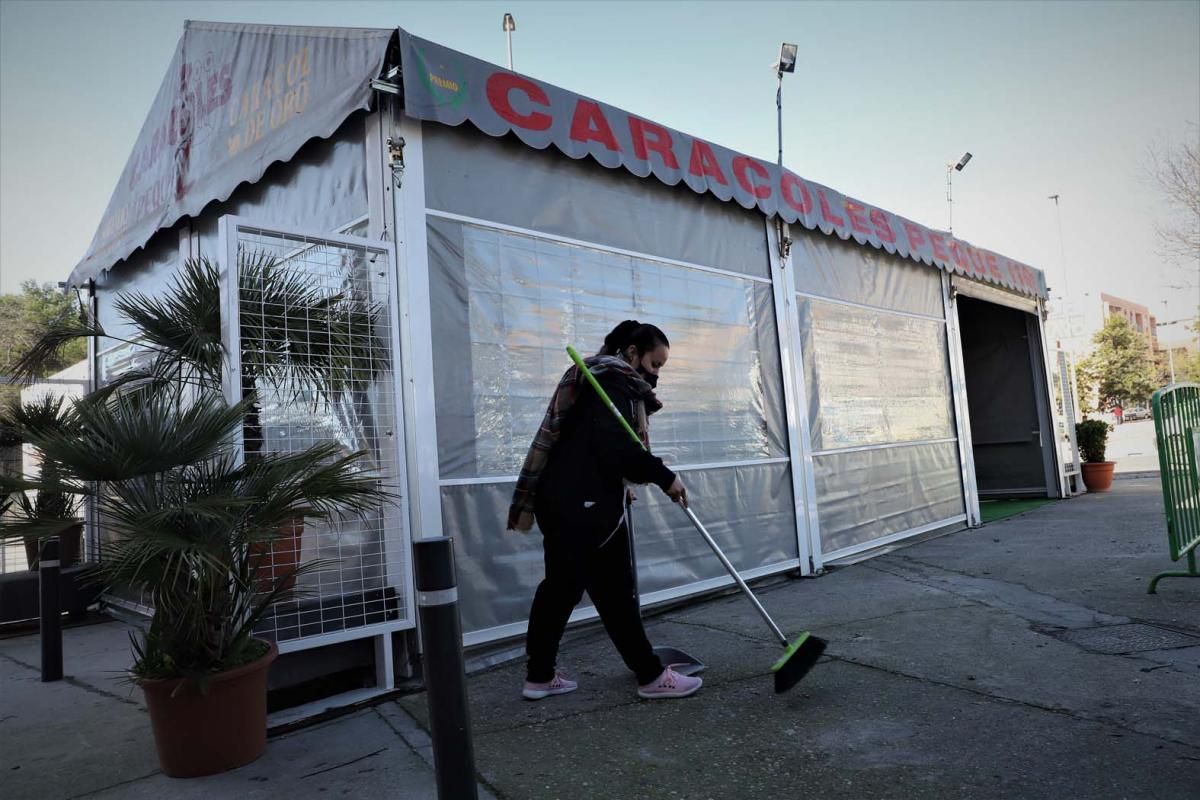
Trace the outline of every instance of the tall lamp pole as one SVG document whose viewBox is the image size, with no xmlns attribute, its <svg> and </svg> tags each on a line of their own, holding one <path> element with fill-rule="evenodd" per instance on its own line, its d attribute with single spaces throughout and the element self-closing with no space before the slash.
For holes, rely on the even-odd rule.
<svg viewBox="0 0 1200 800">
<path fill-rule="evenodd" d="M 949 216 L 948 233 L 953 237 L 952 204 L 952 176 L 954 172 L 961 172 L 973 157 L 970 152 L 966 152 L 957 163 L 946 163 L 947 200 Z"/>
<path fill-rule="evenodd" d="M 794 73 L 798 49 L 798 45 L 789 43 L 782 43 L 778 60 L 774 66 L 777 73 L 778 82 L 777 93 L 777 131 L 778 153 L 778 164 L 782 172 L 783 163 L 782 152 L 782 84 L 784 73 Z"/>
<path fill-rule="evenodd" d="M 502 28 L 506 34 L 507 46 L 508 68 L 511 72 L 513 69 L 512 46 L 512 32 L 516 30 L 515 21 L 511 13 L 504 13 L 503 19 Z"/>
<path fill-rule="evenodd" d="M 1059 203 L 1060 195 L 1056 193 L 1046 198 L 1054 201 L 1056 209 L 1058 236 L 1060 244 L 1060 260 L 1063 276 L 1063 291 L 1065 301 L 1069 303 L 1069 283 L 1067 265 L 1065 259 L 1065 250 L 1061 219 L 1061 211 Z"/>
<path fill-rule="evenodd" d="M 1176 375 L 1173 357 L 1173 347 L 1169 344 L 1165 344 L 1168 354 L 1171 385 L 1176 383 Z M 1173 321 L 1173 322 L 1160 323 L 1155 327 L 1160 328 L 1169 325 L 1176 324 L 1180 321 Z M 1162 303 L 1164 307 L 1164 317 L 1168 310 L 1168 301 L 1163 299 Z M 1160 345 L 1164 344 L 1160 340 Z"/>
</svg>

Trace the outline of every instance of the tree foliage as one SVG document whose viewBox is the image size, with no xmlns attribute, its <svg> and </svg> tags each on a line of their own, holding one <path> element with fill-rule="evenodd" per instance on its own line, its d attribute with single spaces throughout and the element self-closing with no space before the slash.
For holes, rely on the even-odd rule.
<svg viewBox="0 0 1200 800">
<path fill-rule="evenodd" d="M 1200 130 L 1191 125 L 1188 135 L 1177 145 L 1151 147 L 1148 172 L 1161 192 L 1170 214 L 1157 228 L 1162 255 L 1180 268 L 1180 283 L 1175 288 L 1194 288 L 1200 285 L 1200 135 Z"/>
<path fill-rule="evenodd" d="M 1121 316 L 1110 316 L 1104 326 L 1092 339 L 1097 348 L 1078 364 L 1077 376 L 1082 397 L 1095 399 L 1094 410 L 1102 411 L 1116 404 L 1124 405 L 1147 402 L 1158 384 L 1154 360 L 1151 355 L 1147 340 Z"/>
<path fill-rule="evenodd" d="M 14 368 L 47 331 L 59 328 L 79 318 L 81 313 L 78 301 L 73 294 L 65 294 L 50 284 L 41 284 L 31 280 L 22 283 L 20 293 L 0 295 L 0 375 L 11 376 Z M 86 341 L 74 339 L 42 364 L 34 377 L 45 377 L 85 358 L 87 350 Z M 17 387 L 2 386 L 0 399 L 7 400 L 19 391 Z"/>
</svg>

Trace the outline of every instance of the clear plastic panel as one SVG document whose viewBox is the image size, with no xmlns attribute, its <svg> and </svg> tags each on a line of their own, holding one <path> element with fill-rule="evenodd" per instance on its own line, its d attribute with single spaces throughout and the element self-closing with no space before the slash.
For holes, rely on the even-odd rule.
<svg viewBox="0 0 1200 800">
<path fill-rule="evenodd" d="M 455 538 L 460 604 L 464 631 L 469 633 L 526 621 L 535 588 L 544 576 L 542 541 L 539 533 L 522 534 L 503 530 L 513 486 L 512 482 L 445 486 L 442 490 L 442 511 L 446 534 Z M 737 568 L 743 571 L 796 559 L 798 555 L 790 467 L 785 463 L 683 472 L 694 510 Z M 681 587 L 725 574 L 723 568 L 680 510 L 655 487 L 644 487 L 633 510 L 640 594 Z"/>
<path fill-rule="evenodd" d="M 957 442 L 950 442 L 818 455 L 814 459 L 822 551 L 826 557 L 850 547 L 953 518 L 965 513 Z"/>
<path fill-rule="evenodd" d="M 652 419 L 651 431 L 655 452 L 674 465 L 762 459 L 787 455 L 780 368 L 770 285 L 758 282 L 431 217 L 429 231 L 439 443 L 442 478 L 516 476 L 544 414 L 551 394 L 569 362 L 563 347 L 571 343 L 584 353 L 594 352 L 612 327 L 622 319 L 635 318 L 659 325 L 671 340 L 671 356 L 657 391 L 666 408 Z"/>
<path fill-rule="evenodd" d="M 955 436 L 944 323 L 803 298 L 797 298 L 809 403 L 809 414 L 813 449 L 818 451 L 857 446 L 940 439 Z"/>
</svg>

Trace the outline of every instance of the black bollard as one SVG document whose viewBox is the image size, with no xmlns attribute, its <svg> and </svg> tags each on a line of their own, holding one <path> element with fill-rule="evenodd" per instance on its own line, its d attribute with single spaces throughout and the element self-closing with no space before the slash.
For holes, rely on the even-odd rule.
<svg viewBox="0 0 1200 800">
<path fill-rule="evenodd" d="M 41 670 L 41 681 L 48 682 L 61 680 L 63 676 L 63 658 L 60 592 L 60 546 L 58 537 L 49 537 L 41 542 L 39 569 Z"/>
<path fill-rule="evenodd" d="M 440 537 L 414 541 L 417 602 L 420 622 L 424 674 L 428 699 L 436 778 L 440 800 L 475 800 L 478 796 L 467 697 L 460 616 L 458 609 L 452 538 Z"/>
</svg>

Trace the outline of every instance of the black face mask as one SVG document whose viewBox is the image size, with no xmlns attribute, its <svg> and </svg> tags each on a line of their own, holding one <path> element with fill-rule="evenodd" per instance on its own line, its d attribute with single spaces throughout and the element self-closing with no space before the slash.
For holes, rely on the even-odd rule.
<svg viewBox="0 0 1200 800">
<path fill-rule="evenodd" d="M 649 373 L 639 369 L 638 371 L 641 378 L 647 382 L 652 389 L 657 387 L 658 379 L 658 375 Z"/>
</svg>

